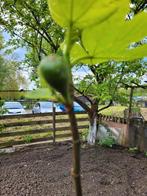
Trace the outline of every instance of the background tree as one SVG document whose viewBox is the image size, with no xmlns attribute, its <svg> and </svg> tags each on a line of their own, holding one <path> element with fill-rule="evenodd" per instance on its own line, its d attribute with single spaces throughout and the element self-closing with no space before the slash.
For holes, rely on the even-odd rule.
<svg viewBox="0 0 147 196">
<path fill-rule="evenodd" d="M 24 77 L 21 73 L 19 69 L 19 67 L 20 63 L 18 61 L 14 60 L 10 60 L 8 56 L 6 59 L 6 56 L 4 54 L 5 47 L 4 44 L 2 34 L 0 37 L 0 44 L 1 42 L 0 48 L 1 52 L 0 57 L 0 81 L 1 83 L 0 88 L 1 92 L 3 90 L 19 90 L 20 86 L 26 82 Z"/>
<path fill-rule="evenodd" d="M 33 68 L 32 76 L 34 80 L 36 77 L 36 73 L 37 67 L 43 55 L 48 55 L 48 54 L 57 52 L 58 49 L 63 38 L 63 33 L 61 29 L 52 19 L 49 13 L 48 6 L 46 0 L 40 0 L 36 1 L 32 0 L 28 0 L 24 1 L 16 0 L 8 1 L 10 0 L 0 0 L 0 24 L 4 31 L 7 31 L 11 37 L 8 43 L 9 44 L 14 46 L 14 48 L 22 47 L 26 47 L 26 54 L 24 63 L 30 67 L 34 67 Z"/>
<path fill-rule="evenodd" d="M 134 13 L 135 14 L 136 14 L 141 11 L 142 11 L 147 8 L 147 1 L 145 0 L 131 0 L 132 5 L 133 3 L 132 10 Z"/>
<path fill-rule="evenodd" d="M 89 143 L 95 143 L 98 127 L 97 121 L 99 112 L 111 106 L 113 102 L 114 101 L 120 103 L 125 103 L 127 106 L 129 101 L 128 96 L 124 95 L 124 91 L 120 90 L 128 85 L 141 85 L 141 76 L 143 76 L 146 72 L 146 64 L 145 62 L 141 60 L 137 60 L 137 61 L 117 63 L 118 62 L 113 62 L 103 63 L 95 65 L 89 66 L 90 71 L 91 69 L 91 74 L 86 75 L 83 79 L 83 80 L 78 81 L 80 82 L 78 84 L 76 80 L 75 91 L 76 92 L 85 97 L 87 99 L 87 103 L 86 103 L 80 99 L 76 96 L 75 95 L 75 99 L 88 113 L 90 122 L 89 133 L 90 133 L 88 139 Z M 103 107 L 99 107 L 104 104 L 105 102 L 109 103 Z"/>
</svg>

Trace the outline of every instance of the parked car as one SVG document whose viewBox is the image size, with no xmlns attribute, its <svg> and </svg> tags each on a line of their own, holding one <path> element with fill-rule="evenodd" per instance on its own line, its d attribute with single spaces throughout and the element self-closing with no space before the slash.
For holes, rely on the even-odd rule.
<svg viewBox="0 0 147 196">
<path fill-rule="evenodd" d="M 76 102 L 73 103 L 73 108 L 74 112 L 80 112 L 85 111 L 84 108 L 83 108 Z M 59 108 L 63 111 L 66 111 L 66 108 L 64 104 L 59 104 Z"/>
<path fill-rule="evenodd" d="M 2 107 L 6 112 L 3 114 L 8 115 L 12 115 L 21 114 L 25 114 L 25 112 L 24 108 L 20 102 L 10 101 L 12 102 L 4 102 L 3 106 Z"/>
<path fill-rule="evenodd" d="M 32 112 L 33 114 L 38 113 L 44 113 L 53 112 L 53 105 L 56 109 L 56 112 L 61 112 L 62 111 L 57 104 L 54 103 L 49 101 L 39 101 L 41 102 L 37 102 L 33 107 Z"/>
</svg>

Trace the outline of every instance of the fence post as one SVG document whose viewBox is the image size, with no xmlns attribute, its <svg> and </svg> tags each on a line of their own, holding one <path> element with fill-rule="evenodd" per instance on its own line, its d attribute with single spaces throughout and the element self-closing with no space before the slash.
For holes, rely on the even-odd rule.
<svg viewBox="0 0 147 196">
<path fill-rule="evenodd" d="M 55 144 L 56 140 L 56 109 L 53 105 L 53 144 Z"/>
<path fill-rule="evenodd" d="M 132 117 L 134 118 L 130 118 L 129 123 L 129 131 L 128 129 L 129 133 L 128 136 L 129 146 L 132 147 L 138 147 L 139 150 L 142 151 L 144 150 L 144 136 L 145 138 L 143 126 L 144 123 L 142 118 L 136 117 Z"/>
<path fill-rule="evenodd" d="M 144 121 L 144 128 L 143 126 L 144 132 L 144 151 L 147 151 L 147 121 Z"/>
</svg>

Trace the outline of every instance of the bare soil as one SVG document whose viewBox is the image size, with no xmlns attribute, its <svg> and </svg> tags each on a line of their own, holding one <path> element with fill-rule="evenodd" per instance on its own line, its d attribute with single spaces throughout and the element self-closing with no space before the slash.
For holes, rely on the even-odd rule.
<svg viewBox="0 0 147 196">
<path fill-rule="evenodd" d="M 73 189 L 72 180 L 70 175 L 71 161 L 71 143 L 67 143 L 63 145 L 59 144 L 54 147 L 45 147 L 35 148 L 11 154 L 0 155 L 0 196 L 70 196 L 75 195 Z M 98 146 L 96 147 L 87 147 L 81 149 L 81 163 L 82 173 L 81 171 L 83 190 L 83 196 L 147 196 L 147 159 L 141 154 L 135 154 L 129 153 L 127 149 L 115 148 L 117 149 L 111 149 Z"/>
</svg>

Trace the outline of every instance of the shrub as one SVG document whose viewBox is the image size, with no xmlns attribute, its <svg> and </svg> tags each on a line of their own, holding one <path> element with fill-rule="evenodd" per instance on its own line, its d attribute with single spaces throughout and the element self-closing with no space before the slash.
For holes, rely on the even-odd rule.
<svg viewBox="0 0 147 196">
<path fill-rule="evenodd" d="M 26 135 L 25 137 L 24 135 L 24 140 L 26 143 L 30 143 L 32 140 L 33 139 L 31 135 Z"/>
<path fill-rule="evenodd" d="M 87 141 L 88 131 L 88 129 L 86 129 L 80 133 L 80 139 L 83 141 Z"/>
<path fill-rule="evenodd" d="M 137 153 L 138 152 L 138 148 L 136 147 L 130 147 L 129 150 L 129 152 L 133 153 Z"/>
<path fill-rule="evenodd" d="M 107 136 L 109 137 L 101 138 L 103 139 L 99 140 L 98 144 L 100 144 L 102 146 L 110 147 L 111 148 L 115 143 L 116 145 L 116 143 L 115 139 L 111 136 Z"/>
</svg>

